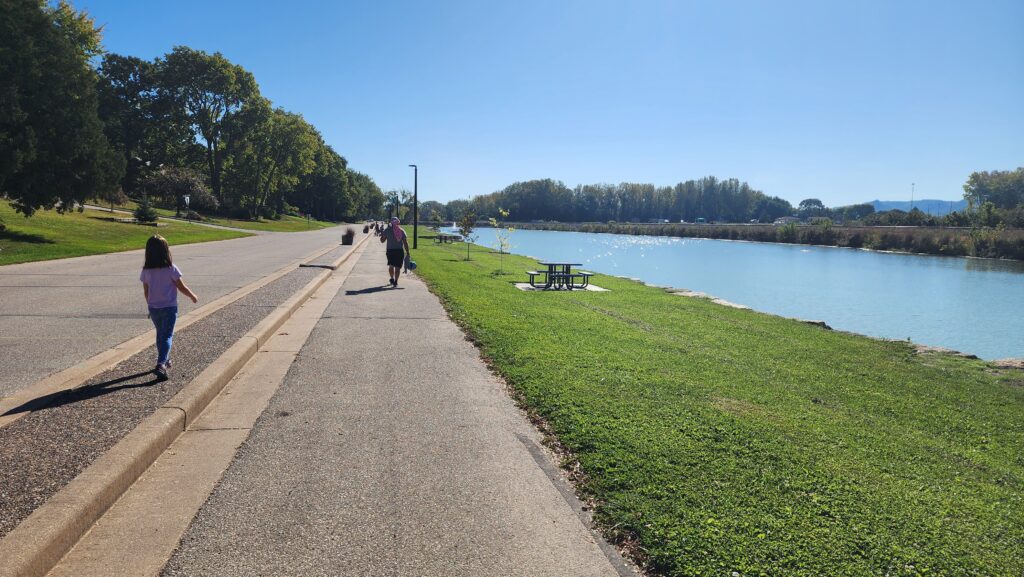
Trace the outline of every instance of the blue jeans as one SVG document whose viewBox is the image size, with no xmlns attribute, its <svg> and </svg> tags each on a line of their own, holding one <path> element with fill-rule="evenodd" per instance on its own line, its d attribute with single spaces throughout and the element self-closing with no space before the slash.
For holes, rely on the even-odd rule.
<svg viewBox="0 0 1024 577">
<path fill-rule="evenodd" d="M 165 364 L 169 359 L 169 355 L 173 339 L 173 334 L 178 310 L 177 306 L 162 308 L 149 308 L 150 317 L 156 329 L 156 343 L 158 354 L 158 364 Z"/>
</svg>

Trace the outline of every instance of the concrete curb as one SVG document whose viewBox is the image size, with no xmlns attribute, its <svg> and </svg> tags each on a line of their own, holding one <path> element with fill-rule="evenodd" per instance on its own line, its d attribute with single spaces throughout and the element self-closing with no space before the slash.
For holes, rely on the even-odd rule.
<svg viewBox="0 0 1024 577">
<path fill-rule="evenodd" d="M 146 470 L 173 441 L 178 438 L 241 368 L 273 334 L 335 271 L 327 269 L 279 306 L 188 384 L 166 404 L 157 410 L 62 489 L 42 505 L 0 541 L 0 577 L 41 577 L 51 570 L 94 524 Z M 367 235 L 333 264 L 335 269 L 359 251 L 371 236 Z"/>
<path fill-rule="evenodd" d="M 155 330 L 149 330 L 62 371 L 48 376 L 37 382 L 0 399 L 0 427 L 8 425 L 27 415 L 31 411 L 9 414 L 4 414 L 16 408 L 46 396 L 75 388 L 94 376 L 142 351 L 153 343 L 155 338 Z M 181 330 L 206 317 L 290 272 L 303 263 L 314 260 L 334 249 L 338 246 L 332 245 L 298 259 L 260 279 L 220 297 L 180 317 L 177 322 L 177 330 Z"/>
</svg>

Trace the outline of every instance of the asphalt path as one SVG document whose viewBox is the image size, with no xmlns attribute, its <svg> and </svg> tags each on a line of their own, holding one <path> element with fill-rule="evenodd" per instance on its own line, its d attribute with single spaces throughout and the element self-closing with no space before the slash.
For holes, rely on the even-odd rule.
<svg viewBox="0 0 1024 577">
<path fill-rule="evenodd" d="M 151 329 L 139 279 L 144 252 L 136 251 L 4 266 L 0 267 L 0 396 L 6 396 L 51 374 L 65 369 Z M 194 308 L 248 284 L 304 256 L 339 242 L 343 228 L 336 227 L 309 232 L 275 233 L 223 241 L 172 246 L 172 255 L 186 282 L 200 297 L 199 305 L 194 305 L 186 298 L 179 298 L 179 314 L 185 314 Z"/>
<path fill-rule="evenodd" d="M 588 528 L 578 504 L 538 445 L 539 436 L 421 280 L 404 277 L 397 289 L 388 288 L 383 250 L 371 245 L 362 256 L 303 347 L 278 390 L 222 480 L 194 520 L 163 572 L 164 576 L 294 575 L 299 576 L 470 576 L 493 575 L 611 577 L 631 574 L 614 552 Z"/>
</svg>

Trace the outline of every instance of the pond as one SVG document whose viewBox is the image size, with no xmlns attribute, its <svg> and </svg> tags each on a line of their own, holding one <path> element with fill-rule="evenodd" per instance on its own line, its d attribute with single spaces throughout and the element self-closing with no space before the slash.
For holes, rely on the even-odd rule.
<svg viewBox="0 0 1024 577">
<path fill-rule="evenodd" d="M 833 328 L 878 337 L 900 339 L 972 353 L 986 359 L 1024 357 L 1024 262 L 884 253 L 841 248 L 665 237 L 527 230 L 517 230 L 511 234 L 512 252 L 548 260 L 569 260 L 582 263 L 590 271 L 639 279 L 647 283 L 696 290 L 764 312 L 803 319 L 822 320 Z M 493 248 L 497 245 L 493 228 L 477 229 L 477 243 Z"/>
</svg>

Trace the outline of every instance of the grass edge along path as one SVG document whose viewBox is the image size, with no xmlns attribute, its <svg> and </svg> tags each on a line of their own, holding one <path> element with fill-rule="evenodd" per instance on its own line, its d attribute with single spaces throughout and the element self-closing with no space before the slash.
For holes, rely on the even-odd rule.
<svg viewBox="0 0 1024 577">
<path fill-rule="evenodd" d="M 161 234 L 173 245 L 215 241 L 251 236 L 251 233 L 193 225 L 188 223 L 161 221 L 168 226 L 155 227 L 113 221 L 110 212 L 90 210 L 60 214 L 53 211 L 38 211 L 29 219 L 16 213 L 6 203 L 0 202 L 0 219 L 7 228 L 0 232 L 0 266 L 4 265 L 117 252 L 144 248 L 146 240 L 154 234 Z"/>
<path fill-rule="evenodd" d="M 612 541 L 635 541 L 640 563 L 656 575 L 1022 575 L 1024 563 L 1024 374 L 994 371 L 986 362 L 935 354 L 917 355 L 909 343 L 877 340 L 752 311 L 732 309 L 616 277 L 597 275 L 591 281 L 612 292 L 522 292 L 513 286 L 536 261 L 506 254 L 500 276 L 498 255 L 476 246 L 468 263 L 465 245 L 432 245 L 428 237 L 415 254 L 418 272 L 529 410 L 543 418 L 583 471 L 581 494 L 597 503 L 596 518 Z"/>
</svg>

